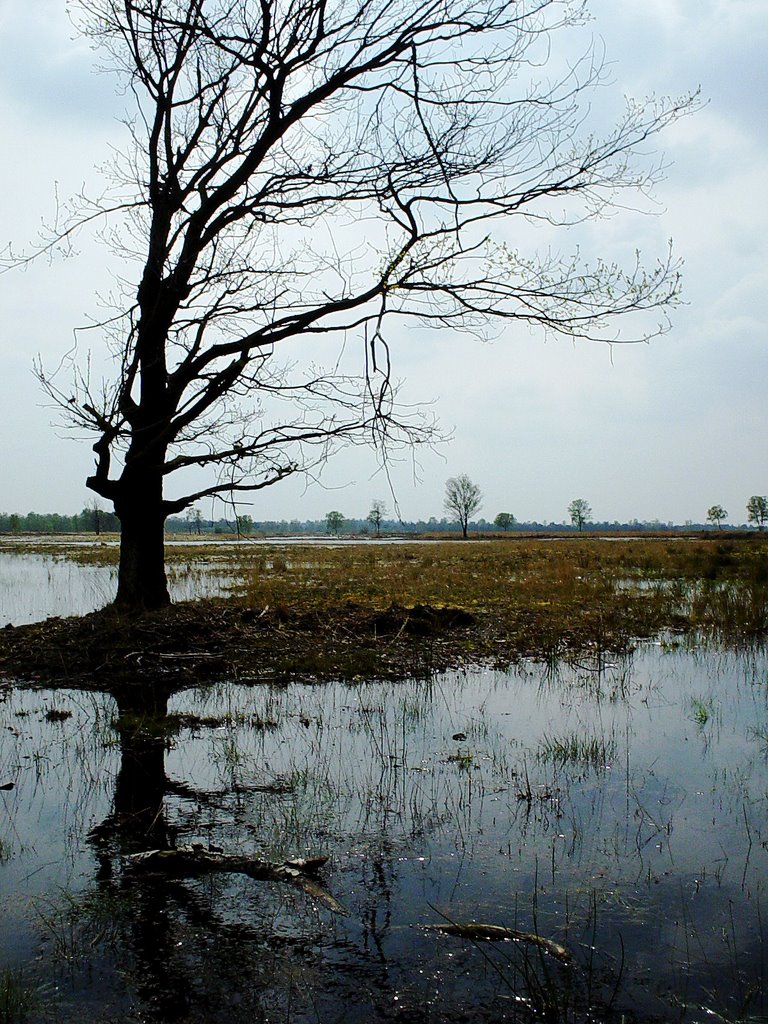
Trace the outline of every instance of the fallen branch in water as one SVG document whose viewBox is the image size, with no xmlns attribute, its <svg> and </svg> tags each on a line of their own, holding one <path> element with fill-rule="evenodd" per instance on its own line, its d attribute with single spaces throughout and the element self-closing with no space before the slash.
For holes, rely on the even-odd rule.
<svg viewBox="0 0 768 1024">
<path fill-rule="evenodd" d="M 258 880 L 279 881 L 293 885 L 324 904 L 336 913 L 346 915 L 347 911 L 315 878 L 316 873 L 326 864 L 328 857 L 321 857 L 287 860 L 281 863 L 267 861 L 256 858 L 210 851 L 195 845 L 163 850 L 157 849 L 129 855 L 124 860 L 132 870 L 153 873 L 158 873 L 180 877 L 191 877 L 214 872 L 230 872 L 241 873 Z"/>
<path fill-rule="evenodd" d="M 523 942 L 535 945 L 562 962 L 571 963 L 571 956 L 568 950 L 559 943 L 537 934 L 501 926 L 471 922 L 467 923 L 447 922 L 436 924 L 422 925 L 422 929 L 440 932 L 472 940 L 507 941 Z"/>
</svg>

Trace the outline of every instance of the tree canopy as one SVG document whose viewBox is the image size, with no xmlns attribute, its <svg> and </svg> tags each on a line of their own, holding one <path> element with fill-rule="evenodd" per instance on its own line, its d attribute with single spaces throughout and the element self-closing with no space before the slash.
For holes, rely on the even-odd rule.
<svg viewBox="0 0 768 1024">
<path fill-rule="evenodd" d="M 753 495 L 748 499 L 746 507 L 748 515 L 748 522 L 753 523 L 762 530 L 768 518 L 768 498 L 765 496 Z"/>
<path fill-rule="evenodd" d="M 494 520 L 494 525 L 499 528 L 505 531 L 509 530 L 516 522 L 515 517 L 512 513 L 506 512 L 499 512 Z"/>
<path fill-rule="evenodd" d="M 728 512 L 721 505 L 715 504 L 708 509 L 707 514 L 707 521 L 710 522 L 720 528 L 723 521 L 727 520 Z"/>
<path fill-rule="evenodd" d="M 327 513 L 325 519 L 327 532 L 337 536 L 343 528 L 345 522 L 345 518 L 343 514 L 336 510 L 334 510 Z"/>
<path fill-rule="evenodd" d="M 371 507 L 366 518 L 368 523 L 373 527 L 377 538 L 380 534 L 382 524 L 388 510 L 387 504 L 381 499 L 374 499 L 371 503 Z"/>
</svg>

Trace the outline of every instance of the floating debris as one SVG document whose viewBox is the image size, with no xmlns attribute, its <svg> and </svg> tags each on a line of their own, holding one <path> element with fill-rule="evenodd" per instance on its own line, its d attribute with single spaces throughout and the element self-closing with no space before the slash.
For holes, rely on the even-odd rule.
<svg viewBox="0 0 768 1024">
<path fill-rule="evenodd" d="M 493 941 L 510 941 L 523 942 L 537 946 L 563 963 L 571 963 L 571 954 L 564 946 L 546 937 L 533 933 L 496 925 L 472 922 L 466 923 L 446 922 L 437 924 L 421 925 L 423 929 L 456 936 L 474 941 L 480 940 Z"/>
</svg>

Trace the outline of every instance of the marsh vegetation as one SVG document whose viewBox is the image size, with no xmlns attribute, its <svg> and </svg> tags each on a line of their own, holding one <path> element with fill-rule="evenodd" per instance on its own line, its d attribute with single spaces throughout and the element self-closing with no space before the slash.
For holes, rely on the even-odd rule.
<svg viewBox="0 0 768 1024">
<path fill-rule="evenodd" d="M 172 548 L 170 558 L 179 576 L 206 566 L 232 593 L 126 622 L 110 612 L 1 631 L 4 675 L 37 674 L 37 687 L 9 683 L 0 692 L 0 907 L 5 925 L 0 943 L 0 1021 L 188 1022 L 475 1021 L 756 1021 L 767 1015 L 765 905 L 768 870 L 768 656 L 764 650 L 765 546 L 753 541 L 541 541 L 381 546 Z M 135 874 L 130 856 L 151 849 L 196 849 L 281 863 L 289 858 L 328 857 L 314 891 L 231 873 Z M 110 548 L 78 547 L 75 562 L 92 568 L 110 560 Z M 101 668 L 82 655 L 88 635 L 101 642 Z M 66 550 L 39 556 L 69 560 Z"/>
<path fill-rule="evenodd" d="M 210 674 L 249 679 L 407 678 L 464 664 L 489 663 L 503 667 L 528 656 L 554 662 L 629 652 L 643 638 L 735 645 L 761 641 L 768 626 L 768 542 L 755 535 L 736 540 L 662 539 L 536 539 L 464 543 L 340 544 L 168 544 L 169 576 L 178 595 L 197 599 L 145 616 L 122 615 L 109 608 L 95 616 L 9 631 L 0 636 L 0 671 L 55 680 L 61 677 L 104 688 L 113 684 L 115 674 L 136 678 L 144 673 L 177 671 L 186 683 Z M 114 591 L 115 546 L 25 541 L 15 558 L 36 559 L 35 603 L 63 575 L 62 598 L 81 612 L 104 605 Z M 0 621 L 21 621 L 25 568 L 18 565 L 1 593 Z M 73 562 L 83 567 L 83 580 L 91 580 L 90 606 L 79 604 Z"/>
</svg>

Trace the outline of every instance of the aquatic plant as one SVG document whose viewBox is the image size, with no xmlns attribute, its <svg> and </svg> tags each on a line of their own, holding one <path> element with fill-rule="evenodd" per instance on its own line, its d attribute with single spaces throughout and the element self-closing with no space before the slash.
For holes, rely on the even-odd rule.
<svg viewBox="0 0 768 1024">
<path fill-rule="evenodd" d="M 21 970 L 4 969 L 0 971 L 0 1024 L 25 1024 L 31 1019 L 33 1012 L 38 1008 L 38 998 L 34 989 L 26 984 Z"/>
<path fill-rule="evenodd" d="M 616 745 L 614 740 L 594 735 L 590 736 L 571 733 L 559 737 L 545 734 L 537 751 L 537 759 L 541 762 L 549 762 L 557 765 L 574 764 L 587 765 L 597 768 L 606 768 L 615 757 Z"/>
<path fill-rule="evenodd" d="M 713 711 L 713 702 L 711 698 L 691 697 L 691 717 L 698 725 L 702 727 L 707 724 Z"/>
</svg>

